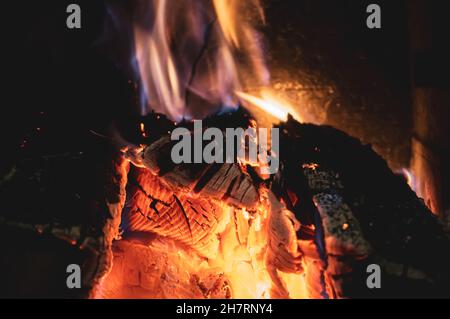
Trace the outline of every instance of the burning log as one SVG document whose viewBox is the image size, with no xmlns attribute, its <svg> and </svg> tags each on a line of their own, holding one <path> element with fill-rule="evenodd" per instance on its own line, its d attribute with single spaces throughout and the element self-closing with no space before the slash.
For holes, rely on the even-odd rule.
<svg viewBox="0 0 450 319">
<path fill-rule="evenodd" d="M 154 176 L 148 170 L 134 169 L 130 177 L 130 184 L 128 190 L 130 197 L 124 211 L 125 224 L 123 230 L 133 232 L 150 232 L 171 238 L 191 247 L 206 257 L 212 257 L 220 242 L 216 236 L 221 228 L 221 221 L 223 221 L 226 210 L 219 202 L 213 202 L 205 198 L 192 198 L 187 194 L 180 192 L 175 193 L 166 187 Z"/>
<path fill-rule="evenodd" d="M 92 287 L 91 292 L 91 296 L 95 295 L 101 279 L 106 276 L 111 269 L 113 261 L 112 246 L 113 240 L 120 238 L 119 233 L 119 226 L 121 222 L 122 212 L 125 203 L 126 193 L 127 176 L 129 168 L 129 162 L 123 157 L 121 153 L 113 153 L 112 159 L 109 165 L 105 171 L 105 202 L 107 209 L 104 215 L 102 231 L 103 235 L 99 249 L 96 271 L 93 275 L 89 286 Z"/>
<path fill-rule="evenodd" d="M 173 165 L 169 162 L 170 142 L 166 135 L 177 125 L 171 122 L 169 131 L 163 117 L 152 114 L 155 125 L 145 124 L 144 148 L 113 151 L 109 146 L 100 171 L 102 190 L 94 209 L 98 220 L 92 229 L 84 225 L 68 227 L 47 223 L 16 223 L 20 227 L 37 233 L 50 234 L 89 253 L 83 264 L 84 285 L 93 297 L 170 298 L 271 298 L 304 297 L 321 298 L 405 296 L 405 291 L 411 296 L 446 296 L 449 279 L 450 262 L 444 254 L 450 244 L 449 234 L 438 220 L 400 177 L 391 172 L 386 163 L 369 147 L 331 127 L 301 124 L 291 119 L 277 126 L 280 130 L 280 171 L 266 179 L 257 173 L 255 167 L 246 163 L 226 163 Z M 249 115 L 241 110 L 228 115 L 222 114 L 205 120 L 206 125 L 222 128 L 232 125 L 242 127 L 249 125 Z M 371 264 L 378 264 L 382 270 L 383 289 L 372 291 L 366 287 L 367 267 Z M 23 174 L 19 165 L 18 170 L 2 187 L 7 187 Z M 10 221 L 2 221 L 9 225 L 15 224 Z"/>
<path fill-rule="evenodd" d="M 420 295 L 425 292 L 437 295 L 445 294 L 443 289 L 449 281 L 450 262 L 439 254 L 450 246 L 450 237 L 444 228 L 403 180 L 392 172 L 387 165 L 371 148 L 331 127 L 300 124 L 291 118 L 280 125 L 280 171 L 264 181 L 248 164 L 185 164 L 174 166 L 167 162 L 170 142 L 166 137 L 159 138 L 148 132 L 153 139 L 140 155 L 135 154 L 131 160 L 141 166 L 130 171 L 127 193 L 128 199 L 123 212 L 125 234 L 147 233 L 175 243 L 194 256 L 222 269 L 212 276 L 220 281 L 222 274 L 229 278 L 231 289 L 226 293 L 235 298 L 238 290 L 233 267 L 247 260 L 251 270 L 260 269 L 254 284 L 266 286 L 262 295 L 285 298 L 291 296 L 296 287 L 302 286 L 301 277 L 305 279 L 306 295 L 313 298 L 333 298 L 373 296 L 366 283 L 368 265 L 375 263 L 382 267 L 385 288 L 378 296 L 402 295 L 397 289 L 408 288 L 411 295 Z M 219 115 L 208 120 L 217 125 L 227 116 Z M 289 272 L 296 276 L 293 282 L 286 279 Z M 199 272 L 193 271 L 189 277 L 194 281 Z M 226 258 L 231 258 L 233 266 L 227 267 Z M 227 245 L 235 252 L 227 255 Z M 246 194 L 255 194 L 249 202 Z M 244 114 L 237 112 L 236 121 Z M 238 185 L 243 183 L 248 185 L 241 189 Z"/>
</svg>

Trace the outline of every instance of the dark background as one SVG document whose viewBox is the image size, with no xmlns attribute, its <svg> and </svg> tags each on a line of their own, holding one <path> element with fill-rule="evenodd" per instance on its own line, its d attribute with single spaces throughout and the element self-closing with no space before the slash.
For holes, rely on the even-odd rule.
<svg viewBox="0 0 450 319">
<path fill-rule="evenodd" d="M 45 0 L 41 1 L 5 1 L 1 6 L 6 19 L 2 28 L 2 74 L 0 138 L 2 153 L 0 164 L 0 179 L 16 168 L 18 179 L 0 192 L 0 217 L 30 223 L 45 223 L 55 221 L 71 224 L 95 223 L 93 204 L 101 193 L 101 185 L 95 177 L 108 151 L 100 145 L 114 118 L 123 120 L 135 106 L 133 86 L 105 50 L 101 40 L 106 18 L 106 9 L 103 1 L 83 0 Z M 291 82 L 302 84 L 296 89 L 280 86 L 298 105 L 309 120 L 333 125 L 371 144 L 388 162 L 393 169 L 408 167 L 413 154 L 411 144 L 415 133 L 425 131 L 423 139 L 428 140 L 441 164 L 438 169 L 442 179 L 440 187 L 445 207 L 449 207 L 448 174 L 449 98 L 445 94 L 425 108 L 433 115 L 430 126 L 423 130 L 417 128 L 415 105 L 416 88 L 434 88 L 448 93 L 449 55 L 446 46 L 449 28 L 445 16 L 449 11 L 448 2 L 405 0 L 388 1 L 332 0 L 264 0 L 268 23 L 263 29 L 267 39 L 268 61 L 275 83 Z M 1 261 L 2 265 L 23 272 L 18 262 L 13 262 L 18 250 L 28 247 L 23 236 L 15 232 L 4 236 L 2 243 L 16 241 L 18 246 L 7 250 Z M 366 5 L 377 2 L 382 8 L 382 30 L 369 30 L 366 26 Z M 82 7 L 82 30 L 66 28 L 66 6 L 75 2 Z M 424 5 L 428 10 L 419 13 L 431 26 L 429 31 L 415 23 L 410 10 Z M 50 273 L 66 278 L 57 263 L 41 266 L 43 276 Z M 31 252 L 49 245 L 46 241 L 32 240 L 35 246 L 24 259 L 29 265 Z M 54 247 L 52 259 L 65 249 Z M 424 46 L 416 45 L 422 38 L 430 40 Z M 43 295 L 54 295 L 56 288 Z M 15 288 L 15 283 L 10 281 L 10 289 Z"/>
</svg>

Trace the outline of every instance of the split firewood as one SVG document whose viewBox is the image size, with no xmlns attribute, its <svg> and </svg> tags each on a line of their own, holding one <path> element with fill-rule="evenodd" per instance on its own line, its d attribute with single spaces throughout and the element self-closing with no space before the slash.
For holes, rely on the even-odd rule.
<svg viewBox="0 0 450 319">
<path fill-rule="evenodd" d="M 308 295 L 314 298 L 343 298 L 370 295 L 365 281 L 367 265 L 378 263 L 386 275 L 387 284 L 399 282 L 408 287 L 418 282 L 437 292 L 449 281 L 450 262 L 439 254 L 450 247 L 450 238 L 443 225 L 426 207 L 402 179 L 395 175 L 383 160 L 369 147 L 339 131 L 329 127 L 301 124 L 291 118 L 280 126 L 280 171 L 265 182 L 248 167 L 239 163 L 217 164 L 190 164 L 170 165 L 170 140 L 166 136 L 158 137 L 132 156 L 131 162 L 136 163 L 128 176 L 127 203 L 123 208 L 124 233 L 153 233 L 176 242 L 194 251 L 201 257 L 213 260 L 217 254 L 230 207 L 251 212 L 261 210 L 268 214 L 267 227 L 263 228 L 267 235 L 266 254 L 266 266 L 272 282 L 272 297 L 290 298 L 290 292 L 280 273 L 304 273 Z M 117 229 L 117 214 L 113 214 L 108 229 Z M 239 242 L 245 242 L 243 236 L 249 232 L 236 231 Z M 124 183 L 117 192 L 123 195 Z M 118 165 L 119 172 L 126 171 Z M 378 185 L 386 185 L 381 190 Z"/>
</svg>

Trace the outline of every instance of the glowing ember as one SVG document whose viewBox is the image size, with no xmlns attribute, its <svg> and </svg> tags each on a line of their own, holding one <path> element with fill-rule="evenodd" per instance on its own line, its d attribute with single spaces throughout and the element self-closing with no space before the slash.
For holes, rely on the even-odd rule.
<svg viewBox="0 0 450 319">
<path fill-rule="evenodd" d="M 143 138 L 147 137 L 147 135 L 145 131 L 145 127 L 144 123 L 140 123 L 140 130 L 142 137 L 145 137 Z"/>
<path fill-rule="evenodd" d="M 229 214 L 223 224 L 224 228 L 220 235 L 220 247 L 215 257 L 206 260 L 193 251 L 179 246 L 169 238 L 157 237 L 153 239 L 146 245 L 128 240 L 120 240 L 117 244 L 117 256 L 112 271 L 103 281 L 102 285 L 95 297 L 103 298 L 220 298 L 229 297 L 243 299 L 271 299 L 272 282 L 265 265 L 265 252 L 267 248 L 267 234 L 266 230 L 267 214 L 261 211 L 251 216 L 246 211 L 242 211 L 235 215 L 233 209 L 225 208 Z M 307 298 L 303 274 L 280 274 L 293 298 Z"/>
<path fill-rule="evenodd" d="M 315 170 L 320 166 L 316 163 L 311 163 L 307 164 L 304 164 L 303 163 L 302 168 L 308 169 Z"/>
</svg>

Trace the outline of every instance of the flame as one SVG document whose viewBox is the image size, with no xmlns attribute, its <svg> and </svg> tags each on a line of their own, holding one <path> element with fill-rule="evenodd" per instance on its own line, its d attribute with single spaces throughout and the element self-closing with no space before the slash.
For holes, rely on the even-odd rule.
<svg viewBox="0 0 450 319">
<path fill-rule="evenodd" d="M 135 28 L 135 37 L 137 45 L 136 51 L 139 64 L 141 79 L 144 85 L 145 95 L 151 94 L 154 96 L 154 100 L 161 104 L 170 106 L 170 115 L 172 116 L 176 113 L 180 113 L 183 106 L 183 100 L 180 93 L 181 89 L 170 47 L 166 34 L 166 21 L 167 0 L 154 1 L 155 15 L 156 18 L 154 27 L 148 36 L 142 28 Z M 159 81 L 156 84 L 155 80 Z"/>
<path fill-rule="evenodd" d="M 234 298 L 245 299 L 262 299 L 270 297 L 271 280 L 267 272 L 264 257 L 267 241 L 265 223 L 265 219 L 259 211 L 251 214 L 245 210 L 240 210 L 236 211 L 230 208 L 230 220 L 221 236 L 220 249 L 220 253 L 217 258 L 213 262 L 213 266 L 217 266 L 223 269 L 228 278 L 229 276 Z"/>
<path fill-rule="evenodd" d="M 147 113 L 151 110 L 165 114 L 176 121 L 186 117 L 192 117 L 196 110 L 213 111 L 219 107 L 237 107 L 234 91 L 243 89 L 246 80 L 251 79 L 252 84 L 263 85 L 268 83 L 269 76 L 263 56 L 258 34 L 253 25 L 258 20 L 264 22 L 264 15 L 258 1 L 222 0 L 205 1 L 191 0 L 178 1 L 160 0 L 144 0 L 138 3 L 137 13 L 133 23 L 135 51 L 132 63 L 141 83 L 142 113 Z"/>
<path fill-rule="evenodd" d="M 237 220 L 236 226 L 231 223 L 227 226 L 231 228 L 235 227 L 247 229 L 245 233 L 247 240 L 244 242 L 239 242 L 235 231 L 227 231 L 221 236 L 222 256 L 218 258 L 218 263 L 226 270 L 226 274 L 230 277 L 233 293 L 233 298 L 270 299 L 271 295 L 272 284 L 265 262 L 265 254 L 268 242 L 267 229 L 267 220 L 268 216 L 267 212 L 263 207 L 259 207 L 256 213 L 251 214 L 244 210 L 240 211 L 242 218 Z M 303 274 L 294 274 L 280 273 L 281 277 L 285 283 L 288 289 L 291 298 L 307 298 L 307 290 Z"/>
<path fill-rule="evenodd" d="M 265 23 L 264 14 L 258 0 L 185 0 L 181 1 L 167 0 L 140 0 L 132 3 L 138 6 L 133 16 L 132 27 L 134 39 L 134 55 L 130 62 L 140 82 L 142 114 L 146 114 L 152 110 L 166 115 L 175 121 L 196 116 L 199 111 L 212 112 L 219 107 L 237 107 L 240 99 L 263 110 L 285 122 L 290 114 L 301 121 L 291 104 L 277 96 L 267 89 L 262 89 L 257 96 L 246 93 L 255 87 L 268 87 L 270 76 L 266 66 L 258 32 L 255 28 L 255 22 Z M 267 207 L 259 207 L 255 213 L 242 210 L 236 211 L 230 207 L 228 221 L 221 221 L 224 225 L 220 237 L 220 248 L 216 257 L 205 261 L 191 251 L 181 249 L 169 240 L 146 247 L 139 247 L 120 240 L 117 245 L 124 245 L 132 251 L 129 257 L 124 249 L 124 258 L 129 258 L 130 262 L 114 263 L 115 267 L 102 286 L 102 291 L 110 291 L 114 285 L 125 282 L 130 278 L 124 278 L 117 267 L 129 267 L 134 271 L 130 272 L 131 281 L 136 280 L 132 275 L 139 271 L 148 275 L 147 286 L 162 284 L 160 278 L 173 279 L 173 285 L 162 285 L 163 297 L 175 298 L 180 296 L 173 292 L 168 292 L 173 286 L 182 287 L 181 293 L 189 292 L 192 279 L 201 276 L 213 269 L 218 269 L 229 279 L 234 298 L 270 298 L 273 283 L 266 268 L 265 255 L 268 245 L 267 225 L 268 215 Z M 297 298 L 304 297 L 303 276 L 294 274 L 281 274 L 292 296 Z M 152 274 L 147 269 L 153 261 L 145 259 L 146 255 L 160 257 L 170 266 L 153 282 Z M 136 295 L 135 291 L 123 295 L 134 297 L 155 297 L 152 289 L 150 295 Z M 140 132 L 145 137 L 145 123 L 140 123 Z"/>
<path fill-rule="evenodd" d="M 396 171 L 397 174 L 399 174 L 403 175 L 406 180 L 407 183 L 411 189 L 412 190 L 415 192 L 417 192 L 417 186 L 416 179 L 414 175 L 411 171 L 411 170 L 406 168 L 402 168 L 400 171 Z"/>
<path fill-rule="evenodd" d="M 404 175 L 406 178 L 408 184 L 413 191 L 416 191 L 416 187 L 415 178 L 411 171 L 405 168 L 403 168 L 402 171 Z"/>
<path fill-rule="evenodd" d="M 243 100 L 259 108 L 278 119 L 282 121 L 287 121 L 288 117 L 288 114 L 290 114 L 296 119 L 301 122 L 304 120 L 300 117 L 297 113 L 292 105 L 286 101 L 276 96 L 268 90 L 262 90 L 259 97 L 254 96 L 246 93 L 237 91 L 236 95 Z"/>
<path fill-rule="evenodd" d="M 217 16 L 218 21 L 222 29 L 223 34 L 227 41 L 237 48 L 239 48 L 239 40 L 237 24 L 237 13 L 234 8 L 238 5 L 238 1 L 234 0 L 214 0 L 213 2 Z"/>
</svg>

